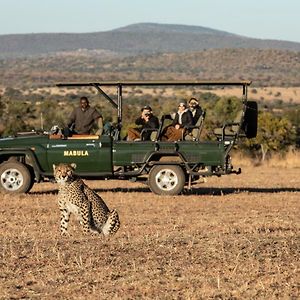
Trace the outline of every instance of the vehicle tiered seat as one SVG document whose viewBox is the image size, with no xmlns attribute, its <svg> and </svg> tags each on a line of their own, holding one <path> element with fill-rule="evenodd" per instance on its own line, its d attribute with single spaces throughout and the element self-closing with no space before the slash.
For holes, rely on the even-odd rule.
<svg viewBox="0 0 300 300">
<path fill-rule="evenodd" d="M 182 136 L 182 140 L 188 140 L 199 141 L 200 139 L 200 135 L 203 127 L 206 114 L 206 113 L 207 112 L 203 111 L 197 122 L 194 126 L 186 126 L 185 129 L 187 129 L 183 132 Z"/>
</svg>

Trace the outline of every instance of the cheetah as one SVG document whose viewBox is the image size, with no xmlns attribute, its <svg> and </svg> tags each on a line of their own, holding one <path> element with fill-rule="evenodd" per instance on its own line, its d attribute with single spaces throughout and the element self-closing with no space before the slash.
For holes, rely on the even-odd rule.
<svg viewBox="0 0 300 300">
<path fill-rule="evenodd" d="M 62 163 L 58 165 L 53 165 L 54 175 L 55 179 L 59 186 L 58 199 L 58 203 L 61 215 L 60 227 L 61 235 L 68 235 L 68 224 L 72 213 L 76 216 L 83 228 L 84 233 L 102 233 L 106 236 L 114 234 L 117 232 L 120 226 L 119 216 L 116 210 L 109 210 L 106 204 L 98 194 L 86 185 L 80 177 L 75 175 L 74 172 L 76 168 L 76 164 L 64 164 Z"/>
</svg>

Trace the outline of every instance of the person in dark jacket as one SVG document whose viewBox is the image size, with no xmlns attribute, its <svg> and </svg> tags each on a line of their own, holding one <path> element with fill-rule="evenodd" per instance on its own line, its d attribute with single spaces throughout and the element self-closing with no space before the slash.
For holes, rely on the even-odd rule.
<svg viewBox="0 0 300 300">
<path fill-rule="evenodd" d="M 153 115 L 152 108 L 149 106 L 144 106 L 141 110 L 141 116 L 139 117 L 135 120 L 135 124 L 141 126 L 137 128 L 129 128 L 128 131 L 127 141 L 142 140 L 150 140 L 151 136 L 151 134 L 154 130 L 159 128 L 159 121 L 157 117 Z M 142 129 L 146 129 L 143 132 L 143 136 L 141 136 Z"/>
<path fill-rule="evenodd" d="M 203 112 L 202 108 L 200 107 L 199 102 L 196 98 L 192 97 L 189 101 L 188 103 L 189 105 L 189 109 L 192 113 L 193 117 L 193 125 L 196 125 L 200 117 L 202 116 Z"/>
<path fill-rule="evenodd" d="M 187 107 L 186 103 L 182 102 L 178 105 L 178 110 L 175 116 L 171 125 L 164 129 L 163 133 L 162 134 L 162 140 L 169 141 L 175 141 L 180 140 L 185 133 L 185 128 L 188 126 L 192 126 L 193 124 L 193 116 L 191 112 Z"/>
<path fill-rule="evenodd" d="M 96 124 L 98 128 L 97 134 L 101 135 L 103 128 L 103 120 L 102 116 L 96 109 L 91 107 L 87 97 L 84 96 L 80 98 L 80 103 L 79 107 L 75 108 L 72 112 L 69 118 L 67 132 L 69 129 L 68 135 L 77 134 L 90 134 L 93 128 Z"/>
</svg>

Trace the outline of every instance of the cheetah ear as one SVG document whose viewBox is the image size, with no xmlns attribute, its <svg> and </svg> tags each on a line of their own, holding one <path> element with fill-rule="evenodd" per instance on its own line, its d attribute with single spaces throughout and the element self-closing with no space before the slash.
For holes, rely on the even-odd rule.
<svg viewBox="0 0 300 300">
<path fill-rule="evenodd" d="M 54 165 L 53 163 L 53 171 L 55 171 L 56 167 L 55 163 Z"/>
<path fill-rule="evenodd" d="M 75 170 L 77 166 L 76 163 L 71 163 L 70 166 Z"/>
</svg>

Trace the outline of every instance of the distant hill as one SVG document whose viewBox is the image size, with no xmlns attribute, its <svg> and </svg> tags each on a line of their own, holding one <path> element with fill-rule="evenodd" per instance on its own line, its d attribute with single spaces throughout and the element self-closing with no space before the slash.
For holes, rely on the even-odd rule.
<svg viewBox="0 0 300 300">
<path fill-rule="evenodd" d="M 134 55 L 173 52 L 189 52 L 200 51 L 205 49 L 242 48 L 271 49 L 276 49 L 300 51 L 300 43 L 276 40 L 267 40 L 250 38 L 218 30 L 198 26 L 176 25 L 148 23 L 139 23 L 109 31 L 90 33 L 52 33 L 0 35 L 0 58 L 6 58 L 31 56 L 68 51 L 75 51 L 79 49 L 96 50 L 106 51 L 115 55 Z"/>
</svg>

